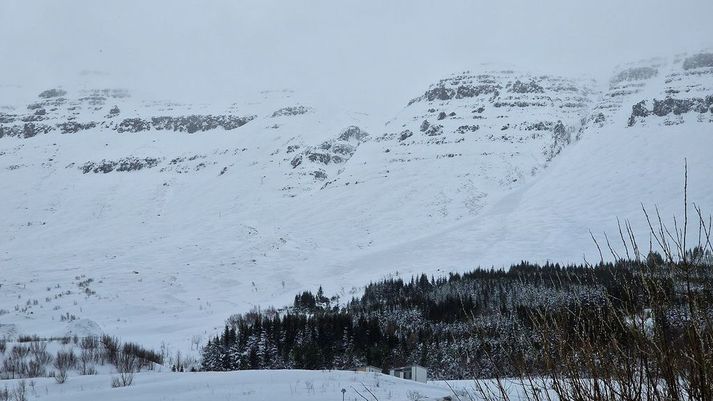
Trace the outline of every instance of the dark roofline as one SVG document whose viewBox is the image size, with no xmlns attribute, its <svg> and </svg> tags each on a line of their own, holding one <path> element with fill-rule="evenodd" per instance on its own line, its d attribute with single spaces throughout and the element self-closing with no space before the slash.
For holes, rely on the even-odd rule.
<svg viewBox="0 0 713 401">
<path fill-rule="evenodd" d="M 412 365 L 411 365 L 400 367 L 391 368 L 391 370 L 395 370 L 408 369 L 415 367 L 419 367 L 425 369 L 427 369 L 426 368 L 420 365 L 414 364 Z"/>
</svg>

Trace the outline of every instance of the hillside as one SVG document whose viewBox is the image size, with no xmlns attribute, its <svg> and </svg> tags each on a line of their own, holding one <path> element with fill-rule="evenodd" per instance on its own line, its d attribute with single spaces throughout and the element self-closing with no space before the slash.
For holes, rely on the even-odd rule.
<svg viewBox="0 0 713 401">
<path fill-rule="evenodd" d="M 0 335 L 37 334 L 50 337 L 80 330 L 106 332 L 156 347 L 164 343 L 189 351 L 193 336 L 211 337 L 229 314 L 259 306 L 288 304 L 295 293 L 323 285 L 328 292 L 350 297 L 370 281 L 385 276 L 463 271 L 476 265 L 501 267 L 520 260 L 574 262 L 599 258 L 588 231 L 616 233 L 616 217 L 631 219 L 634 229 L 646 236 L 639 203 L 659 205 L 664 217 L 682 213 L 683 158 L 689 164 L 689 199 L 710 211 L 713 201 L 710 185 L 713 109 L 713 56 L 706 52 L 624 65 L 605 84 L 550 75 L 494 69 L 454 74 L 426 88 L 414 88 L 414 98 L 388 123 L 289 91 L 262 92 L 222 104 L 191 104 L 144 98 L 118 88 L 47 88 L 29 101 L 5 106 L 0 113 L 0 180 L 4 188 L 0 212 L 0 265 Z"/>
</svg>

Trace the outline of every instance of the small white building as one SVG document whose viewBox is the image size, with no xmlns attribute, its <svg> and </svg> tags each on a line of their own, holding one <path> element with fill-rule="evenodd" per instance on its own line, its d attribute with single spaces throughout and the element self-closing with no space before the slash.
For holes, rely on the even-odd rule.
<svg viewBox="0 0 713 401">
<path fill-rule="evenodd" d="M 361 372 L 374 373 L 382 373 L 382 369 L 374 366 L 368 365 L 364 366 L 356 367 L 355 371 Z"/>
<path fill-rule="evenodd" d="M 417 365 L 412 365 L 412 366 L 396 368 L 390 369 L 390 375 L 404 379 L 418 381 L 416 382 L 427 383 L 427 369 L 421 366 Z"/>
</svg>

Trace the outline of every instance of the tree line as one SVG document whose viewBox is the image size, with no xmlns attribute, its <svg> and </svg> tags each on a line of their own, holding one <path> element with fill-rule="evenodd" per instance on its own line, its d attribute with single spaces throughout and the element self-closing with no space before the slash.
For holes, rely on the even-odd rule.
<svg viewBox="0 0 713 401">
<path fill-rule="evenodd" d="M 535 264 L 524 261 L 505 270 L 479 268 L 469 272 L 441 277 L 416 276 L 409 279 L 391 278 L 369 284 L 362 295 L 343 304 L 335 297 L 327 298 L 320 287 L 316 294 L 307 291 L 297 295 L 292 306 L 279 310 L 256 311 L 231 317 L 221 334 L 210 340 L 202 351 L 202 370 L 279 369 L 349 369 L 369 364 L 387 370 L 392 367 L 419 364 L 429 369 L 429 377 L 455 379 L 486 378 L 547 371 L 553 355 L 540 329 L 541 319 L 555 319 L 569 334 L 586 332 L 592 335 L 612 328 L 606 321 L 631 319 L 648 314 L 655 300 L 647 281 L 655 276 L 657 291 L 664 293 L 669 301 L 666 312 L 655 318 L 666 322 L 672 332 L 687 319 L 681 311 L 691 293 L 683 290 L 693 285 L 698 302 L 707 309 L 713 305 L 711 255 L 698 249 L 695 274 L 682 277 L 680 262 L 669 262 L 653 251 L 644 260 L 624 260 L 596 265 Z"/>
</svg>

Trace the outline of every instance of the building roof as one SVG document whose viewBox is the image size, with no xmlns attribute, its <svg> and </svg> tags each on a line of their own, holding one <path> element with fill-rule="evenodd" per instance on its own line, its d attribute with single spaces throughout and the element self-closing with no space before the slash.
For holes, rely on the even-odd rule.
<svg viewBox="0 0 713 401">
<path fill-rule="evenodd" d="M 426 368 L 420 365 L 412 364 L 414 365 L 410 365 L 402 367 L 395 367 L 391 369 L 394 370 L 399 370 L 406 369 L 410 369 L 414 367 L 418 367 L 423 369 L 427 369 Z"/>
</svg>

